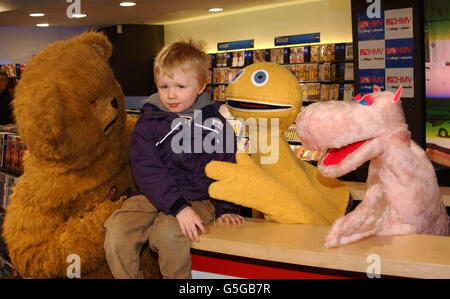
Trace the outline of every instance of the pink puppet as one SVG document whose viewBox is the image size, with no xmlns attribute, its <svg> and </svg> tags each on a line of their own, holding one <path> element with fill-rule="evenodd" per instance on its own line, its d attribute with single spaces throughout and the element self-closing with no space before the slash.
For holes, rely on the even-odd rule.
<svg viewBox="0 0 450 299">
<path fill-rule="evenodd" d="M 363 200 L 352 212 L 337 219 L 326 237 L 325 247 L 335 247 L 354 242 L 372 235 L 428 234 L 439 235 L 449 235 L 449 218 L 442 200 L 433 167 L 422 148 L 412 141 L 405 120 L 400 100 L 401 86 L 394 95 L 392 92 L 382 92 L 375 86 L 375 92 L 362 97 L 358 95 L 352 102 L 332 101 L 312 104 L 305 109 L 297 120 L 297 132 L 303 144 L 313 150 L 331 148 L 319 163 L 318 169 L 325 177 L 339 177 L 354 170 L 365 162 L 370 160 L 367 182 L 367 191 Z"/>
</svg>

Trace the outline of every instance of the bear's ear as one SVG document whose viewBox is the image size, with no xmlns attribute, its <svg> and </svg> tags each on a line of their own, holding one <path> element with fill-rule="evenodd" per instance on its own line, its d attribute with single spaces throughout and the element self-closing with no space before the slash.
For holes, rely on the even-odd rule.
<svg viewBox="0 0 450 299">
<path fill-rule="evenodd" d="M 57 85 L 52 82 L 39 81 L 33 84 L 40 86 L 27 86 L 27 89 L 20 89 L 13 101 L 14 113 L 19 133 L 28 149 L 40 158 L 49 159 L 61 159 L 61 153 L 60 142 L 64 135 L 65 128 L 64 119 L 64 112 Z"/>
<path fill-rule="evenodd" d="M 85 32 L 80 35 L 76 37 L 79 42 L 87 44 L 91 46 L 106 60 L 110 58 L 112 51 L 112 45 L 104 34 L 99 32 L 89 31 L 91 32 Z"/>
</svg>

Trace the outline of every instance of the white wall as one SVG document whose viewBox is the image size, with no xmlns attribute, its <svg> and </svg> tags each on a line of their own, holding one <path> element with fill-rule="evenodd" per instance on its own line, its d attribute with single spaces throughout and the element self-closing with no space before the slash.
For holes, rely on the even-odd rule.
<svg viewBox="0 0 450 299">
<path fill-rule="evenodd" d="M 14 64 L 19 63 L 25 65 L 29 58 L 50 43 L 59 40 L 67 38 L 87 30 L 86 28 L 37 28 L 15 27 L 0 27 L 0 64 Z"/>
<path fill-rule="evenodd" d="M 262 48 L 274 48 L 274 37 L 319 32 L 321 33 L 321 43 L 352 42 L 351 4 L 351 0 L 315 0 L 307 3 L 293 5 L 221 16 L 217 14 L 214 18 L 171 24 L 165 24 L 165 40 L 166 44 L 182 39 L 192 38 L 206 41 L 208 48 L 208 52 L 217 52 L 217 43 L 222 42 L 251 39 L 255 39 L 255 49 Z"/>
</svg>

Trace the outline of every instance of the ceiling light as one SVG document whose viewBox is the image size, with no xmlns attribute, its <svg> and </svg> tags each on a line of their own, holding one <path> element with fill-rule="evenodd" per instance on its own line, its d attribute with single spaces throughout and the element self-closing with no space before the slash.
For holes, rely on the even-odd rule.
<svg viewBox="0 0 450 299">
<path fill-rule="evenodd" d="M 83 18 L 87 16 L 87 14 L 83 14 L 79 13 L 81 14 L 73 14 L 72 17 L 75 18 Z"/>
<path fill-rule="evenodd" d="M 134 2 L 122 2 L 121 1 L 120 6 L 129 7 L 134 6 L 137 4 Z"/>
<path fill-rule="evenodd" d="M 209 9 L 209 12 L 219 12 L 223 11 L 223 8 L 213 8 Z"/>
<path fill-rule="evenodd" d="M 34 17 L 41 17 L 46 15 L 43 13 L 30 13 L 29 16 Z"/>
<path fill-rule="evenodd" d="M 39 23 L 41 24 L 36 24 L 37 27 L 49 27 L 49 24 L 47 23 Z"/>
</svg>

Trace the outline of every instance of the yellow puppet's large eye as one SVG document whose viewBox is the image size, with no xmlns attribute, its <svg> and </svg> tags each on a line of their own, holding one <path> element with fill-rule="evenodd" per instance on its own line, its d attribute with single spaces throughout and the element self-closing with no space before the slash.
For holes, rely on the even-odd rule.
<svg viewBox="0 0 450 299">
<path fill-rule="evenodd" d="M 251 79 L 254 85 L 257 86 L 263 86 L 267 83 L 269 79 L 269 75 L 267 71 L 263 70 L 257 70 L 252 74 Z"/>
<path fill-rule="evenodd" d="M 243 69 L 241 70 L 232 77 L 231 81 L 232 85 L 234 83 L 244 74 L 245 70 L 246 69 Z"/>
</svg>

